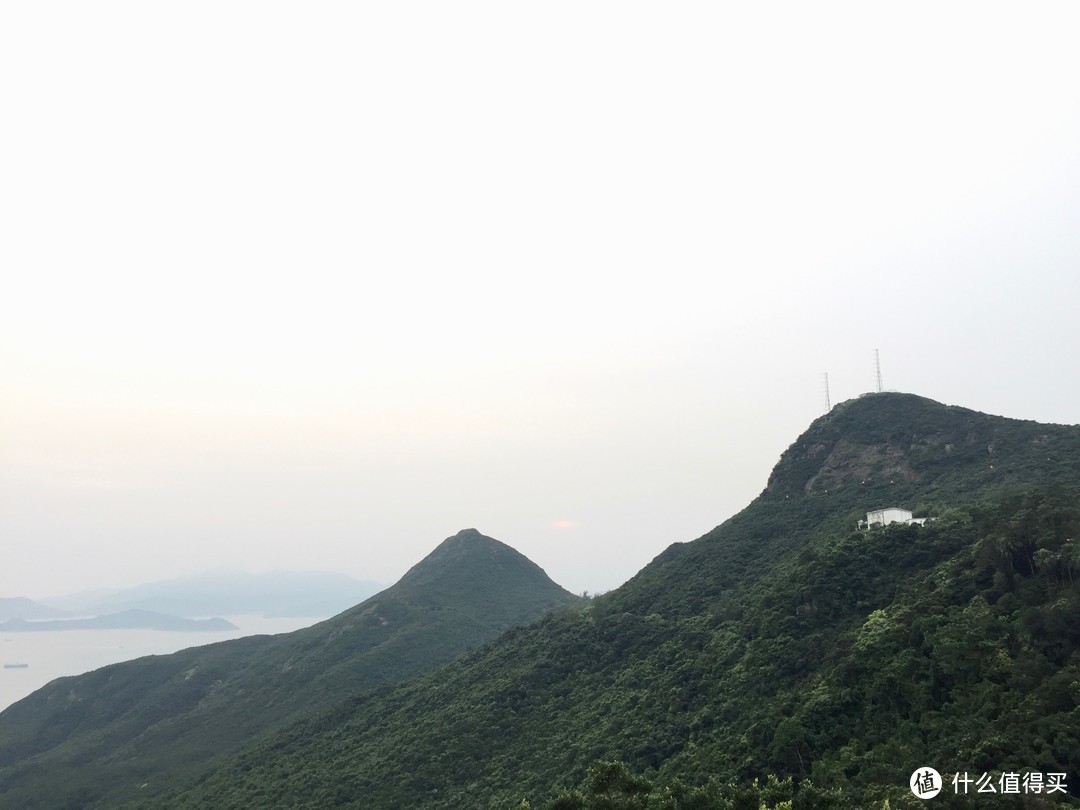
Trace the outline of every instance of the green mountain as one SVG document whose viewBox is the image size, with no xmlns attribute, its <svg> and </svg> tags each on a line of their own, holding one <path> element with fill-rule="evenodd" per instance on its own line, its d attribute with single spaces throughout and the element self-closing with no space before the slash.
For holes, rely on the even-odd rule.
<svg viewBox="0 0 1080 810">
<path fill-rule="evenodd" d="M 0 807 L 111 807 L 126 799 L 150 797 L 200 776 L 219 757 L 239 749 L 271 730 L 340 702 L 351 694 L 398 682 L 444 663 L 513 626 L 535 620 L 552 609 L 583 601 L 553 583 L 539 567 L 506 545 L 470 529 L 448 538 L 393 586 L 330 620 L 290 634 L 250 637 L 112 665 L 78 677 L 61 678 L 0 713 Z"/>
<path fill-rule="evenodd" d="M 783 454 L 761 495 L 743 511 L 695 542 L 672 545 L 626 585 L 585 605 L 569 606 L 528 627 L 515 629 L 444 667 L 389 690 L 369 691 L 279 731 L 222 764 L 200 783 L 161 801 L 162 807 L 551 808 L 794 808 L 923 806 L 907 787 L 911 772 L 926 766 L 972 778 L 967 797 L 951 784 L 935 800 L 940 806 L 1039 807 L 1075 802 L 1080 766 L 1080 427 L 1045 425 L 990 416 L 904 394 L 873 394 L 842 404 L 817 421 Z M 867 512 L 895 505 L 932 520 L 857 530 Z M 1001 789 L 1042 779 L 1047 789 L 1007 795 L 974 794 L 981 775 Z"/>
</svg>

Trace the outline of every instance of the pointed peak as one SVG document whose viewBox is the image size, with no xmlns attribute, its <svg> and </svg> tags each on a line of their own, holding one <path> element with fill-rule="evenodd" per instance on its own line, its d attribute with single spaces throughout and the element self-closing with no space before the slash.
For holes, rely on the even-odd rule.
<svg viewBox="0 0 1080 810">
<path fill-rule="evenodd" d="M 485 537 L 476 528 L 465 528 L 446 540 L 473 538 L 474 537 Z"/>
<path fill-rule="evenodd" d="M 455 534 L 443 540 L 429 556 L 437 555 L 440 550 L 455 548 L 471 548 L 487 546 L 495 546 L 504 547 L 511 550 L 510 547 L 493 538 L 484 535 L 475 528 L 469 528 L 461 530 Z"/>
<path fill-rule="evenodd" d="M 466 589 L 479 587 L 490 588 L 497 582 L 508 586 L 528 582 L 541 583 L 563 591 L 551 581 L 540 567 L 512 547 L 485 535 L 474 528 L 469 528 L 445 539 L 429 554 L 410 569 L 394 587 L 399 588 L 446 586 Z"/>
</svg>

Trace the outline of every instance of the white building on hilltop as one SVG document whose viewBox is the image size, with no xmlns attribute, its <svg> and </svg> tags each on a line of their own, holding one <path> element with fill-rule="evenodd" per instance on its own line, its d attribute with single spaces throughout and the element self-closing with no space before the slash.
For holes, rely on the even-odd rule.
<svg viewBox="0 0 1080 810">
<path fill-rule="evenodd" d="M 911 511 L 894 507 L 867 512 L 865 521 L 859 520 L 859 529 L 865 529 L 875 525 L 884 526 L 893 523 L 915 524 L 922 525 L 926 522 L 926 518 L 913 518 Z"/>
</svg>

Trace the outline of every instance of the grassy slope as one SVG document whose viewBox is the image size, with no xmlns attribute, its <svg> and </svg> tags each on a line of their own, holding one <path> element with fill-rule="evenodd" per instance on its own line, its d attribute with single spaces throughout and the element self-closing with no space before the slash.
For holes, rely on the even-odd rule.
<svg viewBox="0 0 1080 810">
<path fill-rule="evenodd" d="M 1028 750 L 1032 767 L 1075 769 L 1077 748 L 1067 729 L 1080 726 L 1071 682 L 1080 678 L 1072 591 L 1064 578 L 1030 566 L 1040 547 L 1060 555 L 1077 519 L 1069 510 L 1080 492 L 1080 429 L 992 417 L 907 395 L 881 394 L 846 403 L 815 423 L 783 456 L 762 495 L 744 511 L 694 543 L 674 545 L 625 586 L 582 609 L 565 609 L 529 628 L 515 630 L 448 667 L 393 690 L 370 693 L 290 728 L 232 761 L 168 806 L 507 807 L 579 782 L 598 758 L 618 758 L 659 779 L 745 781 L 768 772 L 812 778 L 865 801 L 903 785 L 921 755 L 958 766 L 1005 767 Z M 870 533 L 851 532 L 862 512 L 890 505 L 929 509 L 942 517 L 924 529 L 897 527 Z M 986 751 L 978 743 L 1001 716 L 1008 716 L 1013 748 Z M 1021 538 L 1005 557 L 992 562 L 987 543 L 994 538 Z M 1010 493 L 1046 491 L 1057 493 L 1010 501 Z M 975 712 L 980 696 L 995 709 Z"/>
<path fill-rule="evenodd" d="M 119 664 L 52 683 L 0 714 L 0 806 L 112 805 L 126 796 L 154 796 L 160 788 L 173 788 L 204 771 L 214 759 L 250 743 L 258 735 L 341 700 L 352 693 L 407 678 L 446 662 L 514 625 L 527 622 L 558 606 L 581 601 L 555 584 L 538 567 L 511 548 L 468 529 L 447 540 L 392 587 L 326 622 L 283 636 L 247 638 Z"/>
</svg>

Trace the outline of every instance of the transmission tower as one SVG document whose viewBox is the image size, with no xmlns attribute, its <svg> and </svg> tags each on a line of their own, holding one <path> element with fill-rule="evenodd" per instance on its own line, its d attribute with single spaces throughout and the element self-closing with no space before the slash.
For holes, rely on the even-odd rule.
<svg viewBox="0 0 1080 810">
<path fill-rule="evenodd" d="M 824 390 L 826 405 L 826 413 L 831 412 L 831 403 L 828 372 L 824 372 Z"/>
<path fill-rule="evenodd" d="M 877 386 L 877 392 L 882 392 L 883 390 L 882 378 L 880 361 L 879 350 L 875 349 L 876 382 Z"/>
</svg>

